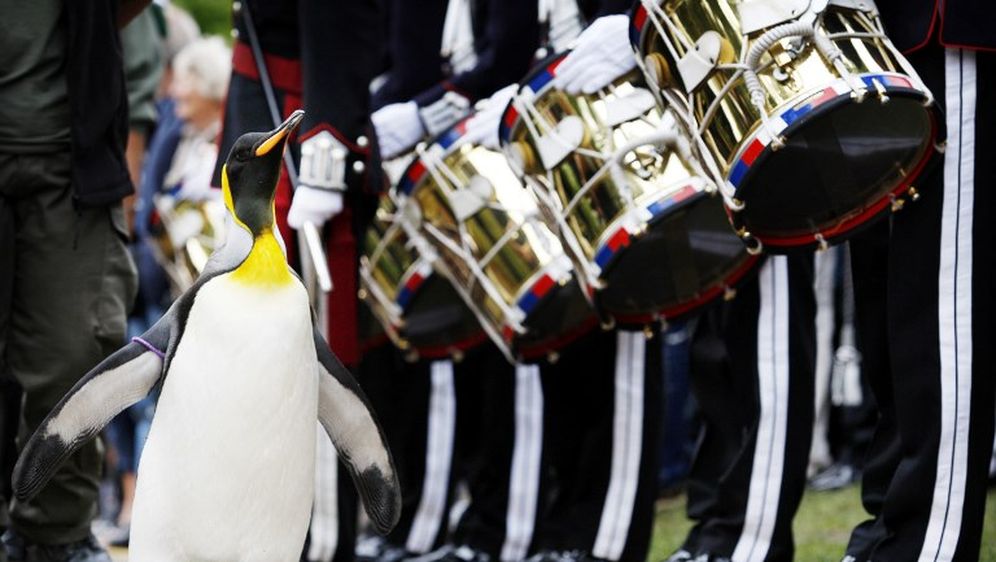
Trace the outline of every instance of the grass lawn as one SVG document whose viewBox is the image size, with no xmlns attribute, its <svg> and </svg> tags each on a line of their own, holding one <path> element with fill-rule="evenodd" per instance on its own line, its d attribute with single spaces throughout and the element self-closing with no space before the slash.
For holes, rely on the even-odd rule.
<svg viewBox="0 0 996 562">
<path fill-rule="evenodd" d="M 840 562 L 851 528 L 866 517 L 860 503 L 858 487 L 854 486 L 838 492 L 805 494 L 794 524 L 796 547 L 796 560 L 803 562 Z M 685 516 L 685 501 L 682 497 L 671 500 L 663 500 L 658 503 L 654 534 L 648 562 L 660 562 L 679 547 L 691 525 Z M 988 497 L 980 558 L 981 562 L 996 562 L 996 490 L 991 490 Z"/>
</svg>

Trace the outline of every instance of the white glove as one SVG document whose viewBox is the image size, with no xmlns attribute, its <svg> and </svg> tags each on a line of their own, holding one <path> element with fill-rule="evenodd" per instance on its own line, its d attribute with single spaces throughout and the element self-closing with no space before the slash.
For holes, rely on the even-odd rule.
<svg viewBox="0 0 996 562">
<path fill-rule="evenodd" d="M 341 212 L 343 208 L 343 197 L 342 192 L 324 189 L 317 189 L 300 184 L 295 191 L 287 219 L 289 226 L 295 229 L 301 228 L 305 222 L 311 222 L 320 228 L 326 222 Z"/>
<path fill-rule="evenodd" d="M 554 81 L 555 86 L 573 95 L 581 93 L 592 94 L 603 88 L 636 66 L 636 59 L 630 44 L 628 32 L 629 18 L 624 15 L 612 15 L 597 18 L 579 37 L 575 48 L 558 67 Z"/>
<path fill-rule="evenodd" d="M 413 101 L 391 104 L 383 107 L 372 114 L 371 118 L 379 141 L 381 156 L 386 159 L 392 158 L 412 147 L 424 136 L 425 131 L 419 115 L 418 105 Z"/>
<path fill-rule="evenodd" d="M 454 91 L 447 91 L 437 100 L 419 109 L 419 117 L 429 136 L 435 137 L 454 126 L 457 122 L 471 112 L 471 104 L 470 100 Z"/>
<path fill-rule="evenodd" d="M 511 84 L 497 91 L 489 98 L 479 103 L 477 113 L 467 121 L 465 137 L 466 142 L 480 145 L 493 150 L 500 149 L 498 134 L 502 117 L 509 102 L 519 89 L 518 84 Z"/>
</svg>

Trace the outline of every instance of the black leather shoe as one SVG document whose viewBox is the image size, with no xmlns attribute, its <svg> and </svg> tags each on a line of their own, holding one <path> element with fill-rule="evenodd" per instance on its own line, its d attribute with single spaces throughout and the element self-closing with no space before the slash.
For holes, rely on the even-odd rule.
<svg viewBox="0 0 996 562">
<path fill-rule="evenodd" d="M 560 562 L 561 558 L 561 553 L 550 550 L 543 550 L 525 559 L 525 562 Z"/>
<path fill-rule="evenodd" d="M 468 546 L 445 546 L 441 548 L 421 556 L 409 559 L 412 562 L 491 562 L 491 557 L 487 553 L 480 551 Z"/>
<path fill-rule="evenodd" d="M 547 550 L 539 553 L 527 559 L 527 562 L 602 562 L 604 559 L 597 558 L 582 550 L 552 551 Z"/>
<path fill-rule="evenodd" d="M 690 562 L 694 559 L 690 551 L 682 549 L 674 553 L 670 557 L 666 558 L 664 562 Z"/>
<path fill-rule="evenodd" d="M 846 463 L 835 463 L 814 476 L 810 480 L 808 484 L 810 489 L 814 491 L 829 491 L 838 490 L 848 486 L 860 479 L 860 472 L 851 465 Z"/>
<path fill-rule="evenodd" d="M 705 553 L 707 554 L 701 554 L 693 559 L 692 558 L 692 562 L 731 562 L 730 558 L 717 556 L 711 554 Z"/>
<path fill-rule="evenodd" d="M 57 545 L 48 545 L 31 543 L 20 536 L 12 530 L 8 530 L 3 536 L 2 542 L 9 562 L 112 562 L 110 556 L 99 544 L 92 534 L 85 539 L 72 543 Z"/>
</svg>

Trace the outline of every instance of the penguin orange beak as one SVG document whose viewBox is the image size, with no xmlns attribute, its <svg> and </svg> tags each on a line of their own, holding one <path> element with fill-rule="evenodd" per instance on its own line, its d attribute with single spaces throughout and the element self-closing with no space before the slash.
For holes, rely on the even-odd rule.
<svg viewBox="0 0 996 562">
<path fill-rule="evenodd" d="M 284 142 L 290 134 L 298 127 L 304 116 L 305 112 L 302 110 L 296 110 L 280 125 L 259 143 L 255 150 L 255 156 L 259 157 L 267 154 L 276 147 L 280 146 L 282 148 Z"/>
</svg>

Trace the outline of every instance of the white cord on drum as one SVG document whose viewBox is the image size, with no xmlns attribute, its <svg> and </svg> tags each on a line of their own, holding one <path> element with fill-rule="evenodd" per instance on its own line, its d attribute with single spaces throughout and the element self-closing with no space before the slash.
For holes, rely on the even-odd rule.
<svg viewBox="0 0 996 562">
<path fill-rule="evenodd" d="M 539 182 L 530 176 L 526 176 L 526 182 L 540 203 L 549 210 L 559 233 L 557 237 L 565 245 L 565 250 L 574 256 L 573 262 L 582 264 L 583 283 L 590 287 L 598 288 L 601 284 L 598 280 L 598 272 L 594 271 L 575 237 L 569 234 L 573 232 L 566 220 L 561 201 Z M 547 172 L 547 179 L 550 186 L 555 186 L 551 172 Z"/>
<path fill-rule="evenodd" d="M 690 134 L 697 148 L 697 152 L 701 157 L 696 161 L 700 164 L 704 164 L 707 170 L 702 172 L 703 179 L 712 179 L 712 184 L 719 192 L 728 208 L 734 211 L 741 211 L 745 205 L 735 197 L 735 189 L 729 185 L 706 144 L 703 134 Z M 673 90 L 661 90 L 662 94 L 673 114 L 684 122 L 685 131 L 695 131 L 697 127 L 687 99 Z"/>
<path fill-rule="evenodd" d="M 874 12 L 867 16 L 864 12 L 860 12 L 859 16 L 863 18 L 867 18 L 866 25 L 875 29 L 876 33 L 898 62 L 904 73 L 912 79 L 927 98 L 924 103 L 925 106 L 932 106 L 935 101 L 933 94 L 923 81 L 915 69 L 906 57 L 897 49 L 893 43 L 887 36 L 878 13 Z"/>
<path fill-rule="evenodd" d="M 641 0 L 644 7 L 648 12 L 648 18 L 658 31 L 663 43 L 675 61 L 680 60 L 681 56 L 676 52 L 668 37 L 675 37 L 682 42 L 686 52 L 695 48 L 695 45 L 690 43 L 682 30 L 678 28 L 664 10 L 660 6 L 659 0 Z M 662 27 L 661 20 L 670 28 L 670 34 Z M 651 13 L 657 17 L 649 17 Z"/>
<path fill-rule="evenodd" d="M 481 265 L 468 247 L 467 240 L 471 238 L 464 222 L 457 219 L 456 221 L 461 243 L 458 245 L 435 226 L 428 222 L 423 221 L 422 228 L 440 243 L 459 256 L 461 260 L 465 262 L 478 280 L 487 279 Z M 426 163 L 426 169 L 441 188 L 445 185 L 449 190 L 454 191 L 460 187 L 461 181 L 443 160 L 429 150 L 420 150 L 421 159 Z M 521 334 L 526 330 L 521 325 L 502 297 L 490 283 L 478 282 L 502 311 L 503 315 L 515 321 L 514 329 Z M 494 246 L 500 248 L 499 243 L 507 242 L 510 232 L 506 231 L 505 235 L 499 238 Z M 448 196 L 447 192 L 442 195 Z"/>
<path fill-rule="evenodd" d="M 513 329 L 518 333 L 525 333 L 526 329 L 521 324 L 521 312 L 512 309 L 506 302 L 504 298 L 492 284 L 475 258 L 462 244 L 458 245 L 448 236 L 432 224 L 427 222 L 423 224 L 423 229 L 439 243 L 458 256 L 472 272 L 473 278 L 477 280 L 476 284 L 480 286 L 501 311 L 503 317 L 510 321 Z M 466 294 L 466 299 L 472 310 L 476 310 L 480 303 L 474 303 L 468 290 L 460 284 L 455 278 L 453 283 L 460 292 Z M 448 266 L 444 266 L 444 271 L 452 275 L 448 270 Z M 482 327 L 488 323 L 481 321 Z"/>
</svg>

